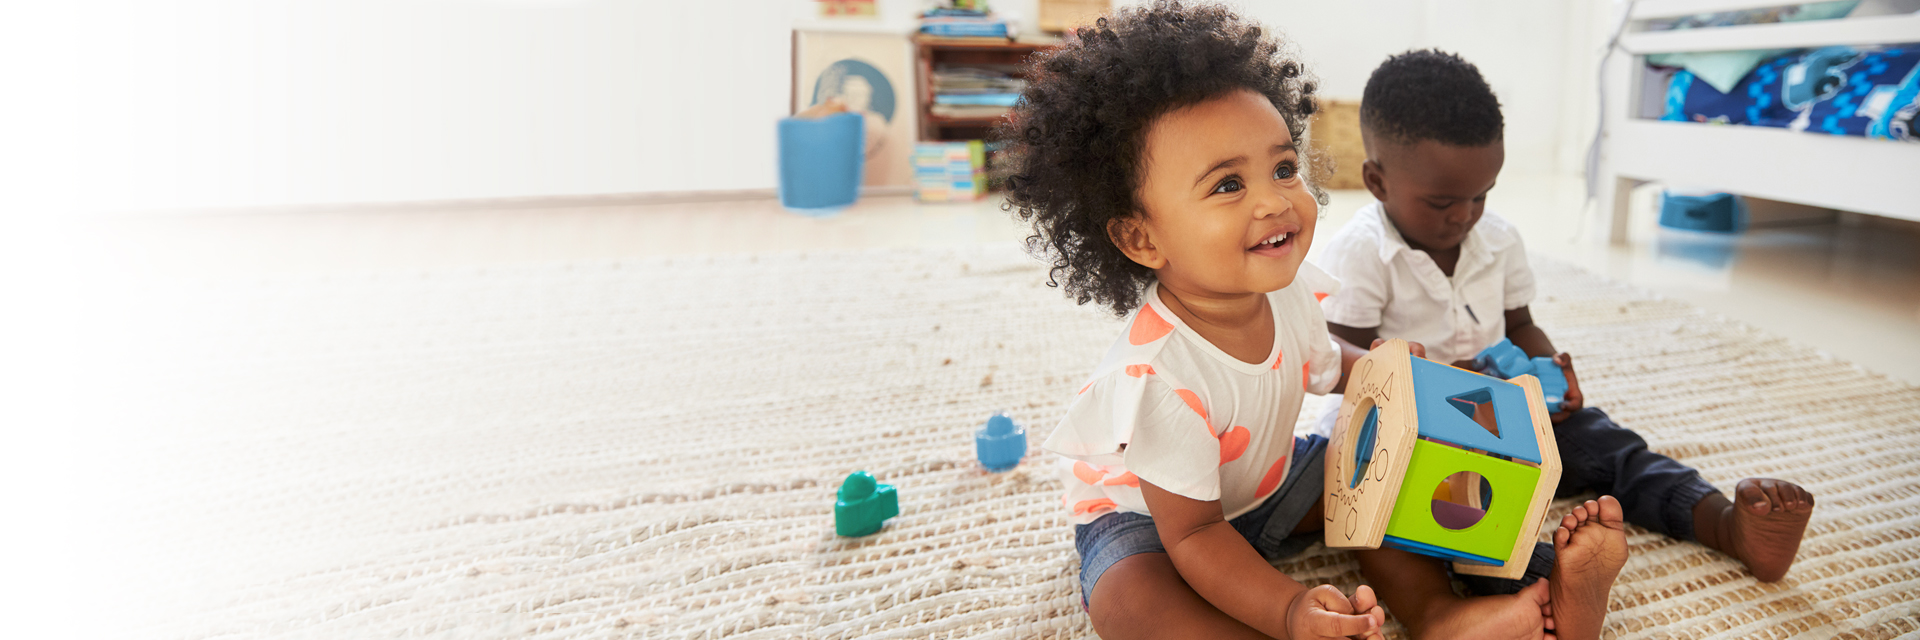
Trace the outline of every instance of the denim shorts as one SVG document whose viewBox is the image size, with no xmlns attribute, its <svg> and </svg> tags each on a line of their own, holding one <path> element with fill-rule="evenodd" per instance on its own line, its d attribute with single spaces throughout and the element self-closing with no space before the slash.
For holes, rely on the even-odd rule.
<svg viewBox="0 0 1920 640">
<path fill-rule="evenodd" d="M 1318 532 L 1296 536 L 1291 533 L 1321 497 L 1324 483 L 1324 457 L 1327 440 L 1318 434 L 1295 439 L 1292 467 L 1280 487 L 1259 506 L 1228 522 L 1268 561 L 1283 559 L 1299 553 L 1323 538 Z M 1082 559 L 1080 577 L 1084 608 L 1095 585 L 1103 573 L 1124 558 L 1137 554 L 1166 552 L 1149 515 L 1130 512 L 1112 512 L 1075 528 L 1076 547 Z"/>
</svg>

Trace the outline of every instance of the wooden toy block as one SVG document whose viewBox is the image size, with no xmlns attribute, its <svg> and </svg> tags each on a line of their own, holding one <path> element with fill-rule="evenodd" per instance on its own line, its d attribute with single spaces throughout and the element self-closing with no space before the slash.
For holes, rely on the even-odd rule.
<svg viewBox="0 0 1920 640">
<path fill-rule="evenodd" d="M 1389 340 L 1354 365 L 1328 453 L 1325 482 L 1326 544 L 1332 548 L 1371 549 L 1384 545 L 1454 561 L 1455 572 L 1517 579 L 1523 574 L 1561 473 L 1557 450 L 1538 380 L 1529 375 L 1505 381 L 1411 356 L 1404 340 Z"/>
</svg>

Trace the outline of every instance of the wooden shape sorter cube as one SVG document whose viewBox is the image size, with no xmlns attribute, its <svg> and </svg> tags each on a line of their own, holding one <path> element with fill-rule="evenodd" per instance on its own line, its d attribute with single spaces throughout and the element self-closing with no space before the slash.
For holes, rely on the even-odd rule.
<svg viewBox="0 0 1920 640">
<path fill-rule="evenodd" d="M 1327 455 L 1325 483 L 1326 543 L 1331 548 L 1374 549 L 1384 545 L 1453 561 L 1455 572 L 1512 579 L 1522 577 L 1562 470 L 1539 380 L 1529 375 L 1505 381 L 1412 356 L 1405 341 L 1391 339 L 1354 364 Z"/>
</svg>

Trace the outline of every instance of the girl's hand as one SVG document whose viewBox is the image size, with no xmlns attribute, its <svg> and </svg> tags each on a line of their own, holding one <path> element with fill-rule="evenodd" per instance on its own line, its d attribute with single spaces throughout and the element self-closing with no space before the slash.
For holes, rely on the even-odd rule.
<svg viewBox="0 0 1920 640">
<path fill-rule="evenodd" d="M 1423 343 L 1408 341 L 1407 343 L 1411 356 L 1424 358 L 1427 355 Z M 1385 339 L 1377 338 L 1370 343 L 1369 350 L 1375 349 L 1385 343 Z"/>
<path fill-rule="evenodd" d="M 1300 592 L 1288 606 L 1287 630 L 1291 640 L 1316 640 L 1334 638 L 1363 638 L 1369 640 L 1384 640 L 1381 631 L 1386 616 L 1369 586 L 1360 586 L 1352 598 L 1345 597 L 1336 586 L 1324 584 Z"/>
<path fill-rule="evenodd" d="M 1550 415 L 1551 422 L 1558 424 L 1576 412 L 1583 408 L 1583 399 L 1571 361 L 1570 354 L 1562 352 L 1554 356 L 1553 361 L 1556 365 L 1560 366 L 1566 379 L 1568 388 L 1561 402 L 1561 411 Z"/>
</svg>

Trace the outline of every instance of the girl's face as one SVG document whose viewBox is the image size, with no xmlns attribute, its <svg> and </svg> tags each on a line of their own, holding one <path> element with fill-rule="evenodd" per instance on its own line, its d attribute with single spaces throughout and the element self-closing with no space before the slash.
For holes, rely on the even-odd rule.
<svg viewBox="0 0 1920 640">
<path fill-rule="evenodd" d="M 1223 297 L 1266 293 L 1290 286 L 1309 248 L 1318 214 L 1317 205 L 1301 174 L 1303 164 L 1282 116 L 1264 96 L 1250 90 L 1238 90 L 1165 114 L 1151 124 L 1146 134 L 1139 201 L 1146 211 L 1109 229 L 1117 245 L 1135 261 L 1154 270 L 1162 285 L 1183 292 Z"/>
</svg>

